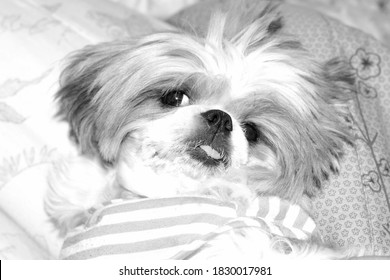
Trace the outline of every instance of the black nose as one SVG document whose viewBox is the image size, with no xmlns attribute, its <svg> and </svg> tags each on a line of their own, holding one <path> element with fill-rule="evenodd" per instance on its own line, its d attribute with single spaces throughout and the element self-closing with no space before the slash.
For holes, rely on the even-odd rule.
<svg viewBox="0 0 390 280">
<path fill-rule="evenodd" d="M 223 112 L 225 111 L 217 110 L 210 110 L 201 114 L 207 121 L 209 125 L 223 131 L 224 132 L 231 132 L 233 129 L 232 120 L 228 113 Z"/>
</svg>

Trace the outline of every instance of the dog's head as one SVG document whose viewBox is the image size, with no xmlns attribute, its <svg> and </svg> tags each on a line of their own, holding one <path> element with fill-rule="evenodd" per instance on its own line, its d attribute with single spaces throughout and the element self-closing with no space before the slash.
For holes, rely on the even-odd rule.
<svg viewBox="0 0 390 280">
<path fill-rule="evenodd" d="M 295 201 L 305 192 L 310 195 L 332 171 L 337 171 L 344 141 L 350 143 L 350 137 L 342 119 L 348 115 L 347 105 L 348 95 L 342 91 L 353 83 L 353 79 L 346 66 L 336 59 L 322 64 L 315 61 L 299 42 L 283 33 L 282 20 L 270 5 L 252 21 L 226 30 L 225 16 L 217 14 L 211 22 L 207 36 L 199 37 L 178 31 L 150 35 L 138 40 L 125 40 L 89 46 L 74 54 L 62 75 L 61 86 L 58 96 L 60 103 L 60 114 L 70 123 L 72 132 L 83 153 L 98 156 L 107 164 L 115 167 L 118 171 L 120 182 L 139 194 L 147 196 L 184 193 L 199 187 L 199 183 L 215 178 L 232 178 L 244 176 L 245 183 L 256 192 L 275 194 Z M 150 178 L 156 179 L 152 188 Z"/>
</svg>

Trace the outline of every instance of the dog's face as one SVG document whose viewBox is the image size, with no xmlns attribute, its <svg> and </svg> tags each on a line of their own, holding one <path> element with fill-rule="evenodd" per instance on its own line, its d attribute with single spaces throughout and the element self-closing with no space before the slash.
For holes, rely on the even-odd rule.
<svg viewBox="0 0 390 280">
<path fill-rule="evenodd" d="M 349 86 L 353 82 L 351 76 L 343 64 L 335 60 L 322 64 L 315 61 L 298 42 L 281 33 L 282 24 L 279 16 L 264 12 L 262 16 L 227 38 L 223 36 L 225 23 L 223 17 L 216 17 L 205 39 L 186 34 L 173 32 L 154 34 L 136 41 L 113 42 L 87 47 L 73 56 L 62 77 L 62 86 L 58 94 L 61 105 L 61 114 L 70 122 L 73 134 L 84 153 L 97 155 L 118 170 L 118 180 L 137 194 L 147 196 L 162 196 L 193 192 L 207 181 L 217 178 L 228 180 L 241 180 L 255 192 L 271 193 L 294 200 L 306 193 L 310 194 L 330 172 L 336 170 L 342 150 L 342 141 L 349 141 L 349 136 L 341 119 L 347 115 L 346 103 L 347 98 L 340 88 Z"/>
</svg>

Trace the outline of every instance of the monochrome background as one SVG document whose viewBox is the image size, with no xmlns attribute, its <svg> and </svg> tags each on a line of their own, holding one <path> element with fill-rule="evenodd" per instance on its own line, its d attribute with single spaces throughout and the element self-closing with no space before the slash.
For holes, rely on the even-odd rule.
<svg viewBox="0 0 390 280">
<path fill-rule="evenodd" d="M 63 58 L 70 52 L 89 44 L 143 34 L 156 30 L 163 30 L 171 25 L 206 24 L 210 6 L 221 5 L 222 1 L 168 0 L 162 1 L 152 0 L 0 0 L 0 259 L 50 259 L 58 253 L 62 243 L 43 210 L 42 199 L 47 185 L 46 174 L 51 162 L 60 156 L 76 154 L 76 150 L 67 138 L 67 126 L 54 117 L 56 108 L 52 97 L 58 87 L 58 77 Z M 347 147 L 340 175 L 332 177 L 322 193 L 314 201 L 315 210 L 313 214 L 324 240 L 341 247 L 353 245 L 365 248 L 367 254 L 390 255 L 390 142 L 390 1 L 377 1 L 284 0 L 302 7 L 283 5 L 288 31 L 298 36 L 309 50 L 321 61 L 339 55 L 347 58 L 357 78 L 355 98 L 350 107 L 351 115 L 350 122 L 358 139 L 355 147 Z M 178 11 L 194 3 L 198 5 L 182 12 Z"/>
</svg>

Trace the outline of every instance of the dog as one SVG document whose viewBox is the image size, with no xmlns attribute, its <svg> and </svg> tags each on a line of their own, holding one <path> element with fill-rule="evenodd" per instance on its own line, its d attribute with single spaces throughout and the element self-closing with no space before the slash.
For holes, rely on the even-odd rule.
<svg viewBox="0 0 390 280">
<path fill-rule="evenodd" d="M 346 120 L 349 115 L 348 103 L 351 98 L 348 90 L 354 85 L 354 78 L 347 64 L 341 59 L 336 58 L 326 62 L 319 62 L 292 36 L 283 31 L 284 20 L 277 6 L 271 4 L 260 8 L 256 5 L 243 11 L 234 8 L 234 13 L 216 12 L 210 20 L 208 32 L 203 36 L 176 30 L 152 34 L 136 39 L 132 38 L 89 46 L 72 54 L 61 76 L 57 97 L 60 117 L 69 123 L 72 138 L 79 147 L 81 156 L 56 163 L 49 179 L 50 186 L 45 209 L 63 233 L 86 222 L 90 214 L 88 210 L 114 198 L 137 199 L 192 195 L 208 196 L 236 203 L 241 209 L 247 209 L 258 196 L 277 196 L 310 211 L 310 198 L 318 192 L 331 173 L 337 173 L 345 144 L 353 145 L 353 140 Z M 309 255 L 340 256 L 316 241 L 305 243 L 288 240 L 283 244 L 291 244 L 283 252 L 298 248 L 296 255 Z M 256 234 L 248 234 L 248 240 L 256 240 Z"/>
</svg>

